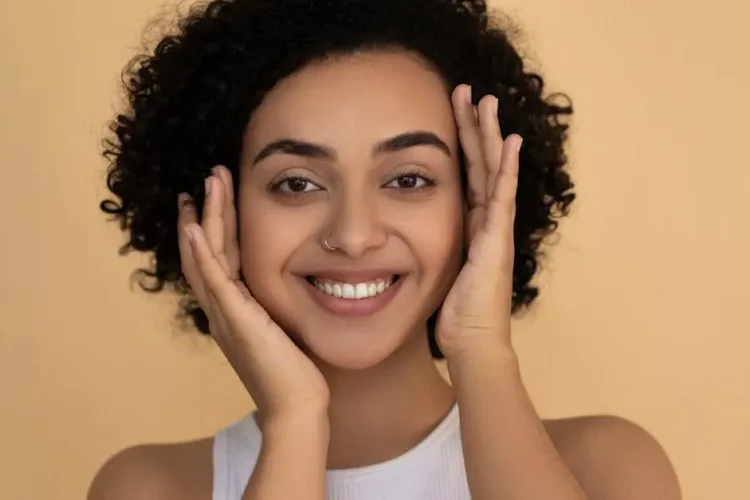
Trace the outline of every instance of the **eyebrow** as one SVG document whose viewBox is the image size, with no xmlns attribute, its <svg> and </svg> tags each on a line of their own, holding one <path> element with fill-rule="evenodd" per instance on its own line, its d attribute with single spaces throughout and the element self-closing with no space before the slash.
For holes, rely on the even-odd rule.
<svg viewBox="0 0 750 500">
<path fill-rule="evenodd" d="M 285 138 L 271 142 L 262 149 L 251 163 L 254 165 L 274 154 L 286 154 L 315 159 L 321 159 L 335 161 L 338 156 L 335 150 L 327 146 L 289 138 Z M 416 131 L 400 134 L 382 141 L 375 145 L 372 150 L 372 156 L 400 151 L 417 146 L 429 146 L 437 148 L 450 158 L 452 155 L 447 144 L 434 133 L 425 131 Z"/>
</svg>

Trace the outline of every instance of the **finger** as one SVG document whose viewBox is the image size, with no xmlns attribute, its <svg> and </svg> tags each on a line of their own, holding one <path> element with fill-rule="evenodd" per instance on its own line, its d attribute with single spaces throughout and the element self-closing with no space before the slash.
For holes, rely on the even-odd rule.
<svg viewBox="0 0 750 500">
<path fill-rule="evenodd" d="M 221 264 L 211 250 L 200 226 L 196 224 L 189 224 L 186 229 L 193 254 L 205 286 L 209 305 L 207 312 L 212 332 L 218 344 L 227 355 L 238 346 L 237 342 L 253 350 L 264 349 L 264 343 L 259 340 L 269 338 L 266 334 L 271 331 L 269 327 L 274 326 L 278 331 L 278 327 L 259 303 L 254 299 L 245 285 L 239 280 L 234 280 L 227 276 Z M 280 338 L 286 338 L 283 334 Z"/>
<path fill-rule="evenodd" d="M 206 293 L 210 300 L 215 302 L 211 308 L 215 313 L 215 319 L 222 316 L 230 322 L 237 323 L 245 302 L 245 297 L 235 283 L 226 273 L 221 263 L 212 250 L 204 232 L 198 224 L 186 224 L 185 230 L 192 254 L 195 260 L 197 269 L 204 284 Z"/>
<path fill-rule="evenodd" d="M 189 224 L 197 224 L 197 216 L 192 199 L 185 193 L 181 193 L 178 197 L 178 246 L 182 272 L 186 279 L 195 297 L 204 308 L 206 305 L 206 297 L 204 288 L 193 254 L 189 240 L 188 234 L 184 228 Z"/>
<path fill-rule="evenodd" d="M 498 110 L 498 99 L 492 95 L 486 102 L 480 103 L 480 131 L 481 129 L 483 152 L 487 170 L 487 181 L 485 186 L 486 190 L 485 194 L 487 201 L 491 198 L 493 193 L 496 179 L 501 166 L 503 147 L 503 141 L 499 123 Z M 481 107 L 483 103 L 485 107 Z"/>
<path fill-rule="evenodd" d="M 464 154 L 469 188 L 468 198 L 470 206 L 483 206 L 486 202 L 486 191 L 487 173 L 483 155 L 479 127 L 471 98 L 471 87 L 463 84 L 456 87 L 452 95 L 452 99 L 459 137 Z"/>
<path fill-rule="evenodd" d="M 222 182 L 215 175 L 211 175 L 205 179 L 205 199 L 201 224 L 202 230 L 208 245 L 212 253 L 216 258 L 227 275 L 231 277 L 232 271 L 227 260 L 225 253 L 224 230 L 224 222 L 223 218 L 224 208 L 224 204 L 223 199 L 224 195 Z"/>
<path fill-rule="evenodd" d="M 494 191 L 488 209 L 488 227 L 497 234 L 504 234 L 509 233 L 512 237 L 516 210 L 516 198 L 518 183 L 519 161 L 519 153 L 522 142 L 522 138 L 515 133 L 505 139 L 500 169 L 495 182 Z"/>
<path fill-rule="evenodd" d="M 218 166 L 214 168 L 214 172 L 218 177 L 222 184 L 224 196 L 223 218 L 224 224 L 224 246 L 226 258 L 230 269 L 230 275 L 234 278 L 239 277 L 240 262 L 239 251 L 239 246 L 237 238 L 236 213 L 234 191 L 232 176 L 231 172 L 224 166 Z"/>
<path fill-rule="evenodd" d="M 225 354 L 230 351 L 226 349 L 230 344 L 226 337 L 228 332 L 232 331 L 222 310 L 222 306 L 214 293 L 205 285 L 202 291 L 202 297 L 200 301 L 201 306 L 209 321 L 209 331 L 217 344 Z M 182 229 L 192 256 L 195 252 L 193 251 L 194 246 L 191 240 L 194 236 L 189 229 L 186 227 Z M 197 260 L 193 257 L 194 261 L 195 271 L 202 284 L 205 280 L 203 275 L 204 271 L 198 264 Z M 193 226 L 199 227 L 197 223 Z M 220 272 L 224 272 L 222 268 Z"/>
</svg>

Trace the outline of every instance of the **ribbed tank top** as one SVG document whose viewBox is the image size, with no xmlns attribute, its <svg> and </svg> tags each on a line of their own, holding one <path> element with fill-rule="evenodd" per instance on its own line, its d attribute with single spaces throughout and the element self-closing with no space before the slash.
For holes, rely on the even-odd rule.
<svg viewBox="0 0 750 500">
<path fill-rule="evenodd" d="M 448 414 L 428 436 L 413 448 L 396 458 L 378 464 L 357 468 L 326 471 L 327 491 L 327 500 L 470 500 L 464 464 L 460 431 L 458 407 L 455 403 Z M 217 433 L 214 440 L 213 457 L 214 469 L 213 500 L 240 500 L 259 456 L 262 435 L 252 412 L 240 420 Z"/>
</svg>

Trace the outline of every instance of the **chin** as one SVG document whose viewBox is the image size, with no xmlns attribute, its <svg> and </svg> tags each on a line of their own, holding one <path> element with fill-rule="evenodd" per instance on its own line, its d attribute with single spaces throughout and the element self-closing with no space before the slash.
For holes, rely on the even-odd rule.
<svg viewBox="0 0 750 500">
<path fill-rule="evenodd" d="M 403 347 L 408 341 L 411 329 L 390 323 L 386 327 L 374 322 L 368 324 L 336 325 L 323 325 L 298 329 L 296 337 L 307 353 L 316 364 L 322 364 L 341 370 L 365 370 L 379 365 L 390 358 Z"/>
</svg>

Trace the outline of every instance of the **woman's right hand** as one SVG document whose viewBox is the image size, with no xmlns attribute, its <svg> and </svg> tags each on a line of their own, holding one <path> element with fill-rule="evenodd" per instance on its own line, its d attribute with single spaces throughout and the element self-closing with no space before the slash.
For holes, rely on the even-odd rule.
<svg viewBox="0 0 750 500">
<path fill-rule="evenodd" d="M 178 235 L 182 269 L 194 295 L 208 316 L 211 334 L 246 388 L 266 422 L 308 416 L 313 412 L 326 417 L 330 397 L 327 383 L 316 366 L 292 341 L 252 296 L 240 277 L 240 255 L 236 232 L 236 215 L 231 173 L 224 167 L 214 167 L 212 175 L 206 179 L 206 197 L 200 225 L 192 200 L 183 192 L 179 197 Z"/>
</svg>

